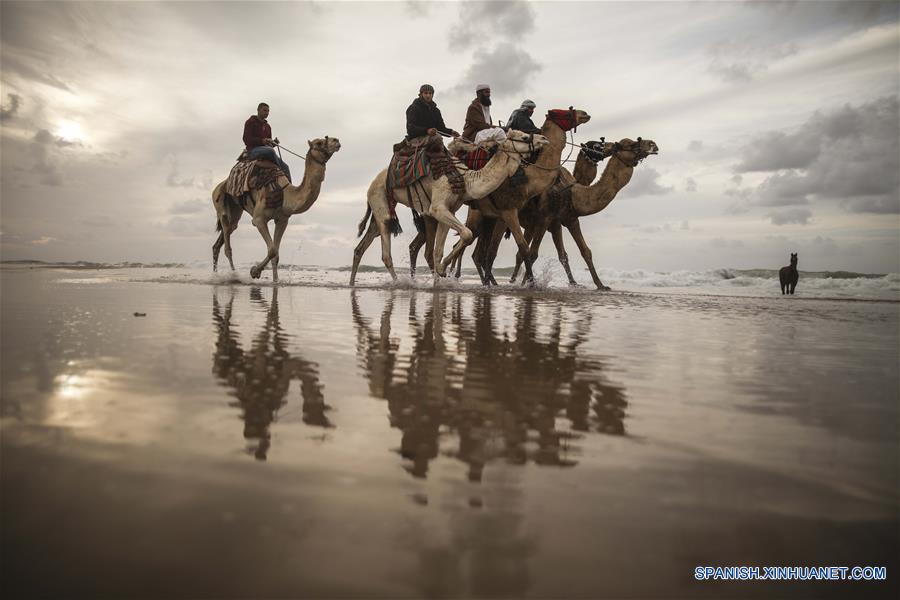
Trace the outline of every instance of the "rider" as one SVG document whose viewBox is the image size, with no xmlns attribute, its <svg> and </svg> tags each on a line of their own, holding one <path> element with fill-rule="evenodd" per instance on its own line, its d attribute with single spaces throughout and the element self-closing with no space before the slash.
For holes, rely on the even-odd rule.
<svg viewBox="0 0 900 600">
<path fill-rule="evenodd" d="M 507 128 L 521 131 L 525 133 L 534 134 L 541 132 L 540 128 L 536 127 L 531 118 L 534 113 L 536 105 L 532 100 L 528 99 L 522 101 L 520 108 L 513 111 L 510 116 L 507 124 Z"/>
<path fill-rule="evenodd" d="M 439 133 L 458 137 L 459 133 L 447 127 L 444 122 L 440 111 L 433 100 L 434 88 L 428 84 L 423 84 L 420 88 L 418 96 L 406 110 L 406 119 L 407 139 L 411 140 L 423 136 L 433 136 Z"/>
<path fill-rule="evenodd" d="M 288 166 L 275 151 L 273 147 L 279 144 L 278 138 L 272 139 L 271 128 L 267 121 L 270 110 L 268 103 L 261 102 L 258 106 L 256 115 L 249 116 L 244 126 L 243 138 L 246 148 L 248 158 L 252 160 L 265 159 L 275 163 L 283 171 L 289 180 L 291 180 L 290 170 Z"/>
<path fill-rule="evenodd" d="M 493 139 L 497 141 L 502 141 L 507 137 L 501 128 L 494 127 L 490 113 L 491 99 L 491 90 L 488 84 L 477 84 L 476 89 L 476 97 L 467 109 L 466 118 L 463 134 L 464 138 L 477 144 L 488 139 Z"/>
</svg>

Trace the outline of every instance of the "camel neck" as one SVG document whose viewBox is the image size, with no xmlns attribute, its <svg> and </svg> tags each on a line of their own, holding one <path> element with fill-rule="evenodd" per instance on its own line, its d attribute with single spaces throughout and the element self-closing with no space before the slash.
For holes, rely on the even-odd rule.
<svg viewBox="0 0 900 600">
<path fill-rule="evenodd" d="M 285 211 L 291 214 L 303 213 L 311 207 L 318 197 L 325 174 L 325 165 L 314 158 L 312 153 L 308 153 L 305 162 L 305 168 L 302 182 L 297 186 L 288 186 L 285 190 L 285 201 L 284 205 Z"/>
<path fill-rule="evenodd" d="M 578 216 L 587 216 L 601 211 L 614 199 L 617 194 L 631 179 L 634 168 L 626 165 L 620 160 L 610 160 L 598 181 L 590 186 L 579 185 L 574 187 L 572 197 L 573 207 Z"/>
</svg>

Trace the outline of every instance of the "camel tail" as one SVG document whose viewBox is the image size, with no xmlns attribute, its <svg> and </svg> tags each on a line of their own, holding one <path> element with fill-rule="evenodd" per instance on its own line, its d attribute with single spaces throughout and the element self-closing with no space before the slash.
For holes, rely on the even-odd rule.
<svg viewBox="0 0 900 600">
<path fill-rule="evenodd" d="M 362 236 L 366 227 L 366 225 L 372 212 L 371 206 L 367 202 L 367 210 L 364 217 L 360 222 L 358 228 L 358 237 Z"/>
<path fill-rule="evenodd" d="M 403 232 L 403 231 L 398 218 L 395 216 L 387 221 L 387 225 L 390 232 L 395 238 Z"/>
<path fill-rule="evenodd" d="M 425 227 L 423 218 L 417 211 L 413 211 L 413 218 L 414 224 L 418 232 L 423 233 Z"/>
</svg>

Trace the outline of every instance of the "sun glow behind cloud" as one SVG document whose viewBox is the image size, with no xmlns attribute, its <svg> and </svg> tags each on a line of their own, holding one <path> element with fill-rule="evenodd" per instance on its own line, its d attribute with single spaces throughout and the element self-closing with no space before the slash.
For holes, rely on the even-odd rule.
<svg viewBox="0 0 900 600">
<path fill-rule="evenodd" d="M 67 120 L 63 120 L 59 122 L 54 134 L 63 140 L 69 142 L 81 142 L 85 140 L 86 136 L 80 124 L 74 121 Z"/>
</svg>

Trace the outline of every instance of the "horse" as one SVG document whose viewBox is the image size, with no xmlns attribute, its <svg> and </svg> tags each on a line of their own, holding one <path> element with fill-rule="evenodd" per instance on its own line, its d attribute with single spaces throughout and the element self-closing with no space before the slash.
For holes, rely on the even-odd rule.
<svg viewBox="0 0 900 600">
<path fill-rule="evenodd" d="M 798 257 L 798 253 L 791 253 L 790 264 L 791 265 L 782 267 L 779 271 L 779 274 L 781 289 L 783 295 L 787 293 L 793 295 L 794 291 L 799 279 L 799 273 L 797 269 Z"/>
</svg>

